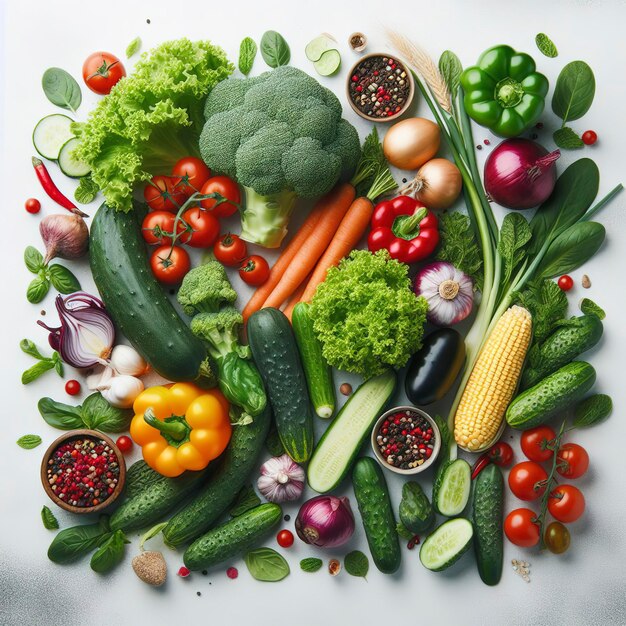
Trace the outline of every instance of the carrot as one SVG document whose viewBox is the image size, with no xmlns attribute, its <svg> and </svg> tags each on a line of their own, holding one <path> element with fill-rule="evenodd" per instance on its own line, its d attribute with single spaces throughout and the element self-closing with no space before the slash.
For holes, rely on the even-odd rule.
<svg viewBox="0 0 626 626">
<path fill-rule="evenodd" d="M 312 274 L 309 274 L 294 293 L 289 300 L 283 312 L 291 322 L 292 313 L 295 305 L 299 303 L 304 292 L 310 279 Z"/>
<path fill-rule="evenodd" d="M 348 211 L 341 222 L 328 248 L 317 264 L 302 296 L 302 301 L 309 302 L 312 298 L 319 284 L 325 280 L 327 271 L 330 267 L 336 266 L 340 260 L 349 254 L 351 250 L 355 248 L 370 223 L 374 207 L 372 202 L 367 197 L 360 197 L 353 201 Z"/>
<path fill-rule="evenodd" d="M 329 245 L 343 220 L 355 197 L 355 189 L 350 183 L 341 183 L 323 198 L 324 210 L 314 231 L 299 248 L 277 285 L 263 304 L 262 308 L 271 307 L 280 307 L 296 290 L 312 270 Z"/>
</svg>

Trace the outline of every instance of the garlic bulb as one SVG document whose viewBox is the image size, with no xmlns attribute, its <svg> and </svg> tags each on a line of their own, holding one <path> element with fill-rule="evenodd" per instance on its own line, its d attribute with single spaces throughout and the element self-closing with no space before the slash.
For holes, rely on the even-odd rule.
<svg viewBox="0 0 626 626">
<path fill-rule="evenodd" d="M 258 480 L 257 486 L 262 495 L 270 502 L 281 503 L 286 501 L 297 500 L 301 495 L 304 489 L 305 473 L 302 467 L 293 461 L 286 453 L 281 456 L 271 458 L 262 465 L 261 470 L 261 475 Z"/>
<path fill-rule="evenodd" d="M 113 348 L 110 358 L 110 366 L 119 374 L 139 377 L 145 374 L 149 370 L 149 366 L 143 357 L 133 348 L 123 344 L 119 344 Z"/>
<path fill-rule="evenodd" d="M 99 390 L 106 401 L 113 406 L 119 408 L 130 408 L 139 394 L 144 390 L 144 385 L 142 381 L 135 377 L 127 375 L 114 376 L 105 384 L 100 386 Z"/>
</svg>

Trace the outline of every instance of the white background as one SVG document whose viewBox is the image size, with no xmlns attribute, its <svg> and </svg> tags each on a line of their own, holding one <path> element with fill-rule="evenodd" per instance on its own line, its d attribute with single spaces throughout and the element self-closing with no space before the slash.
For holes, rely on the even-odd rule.
<svg viewBox="0 0 626 626">
<path fill-rule="evenodd" d="M 26 336 L 46 347 L 46 334 L 34 324 L 42 307 L 50 323 L 55 320 L 51 295 L 40 305 L 28 305 L 24 294 L 30 277 L 21 260 L 26 244 L 42 247 L 37 230 L 39 218 L 26 215 L 22 202 L 31 195 L 42 199 L 43 215 L 60 211 L 40 190 L 30 164 L 32 128 L 38 119 L 57 110 L 45 98 L 40 87 L 41 74 L 48 66 L 60 66 L 79 78 L 83 59 L 94 50 L 106 49 L 123 57 L 127 43 L 140 35 L 145 50 L 170 37 L 208 38 L 223 46 L 234 60 L 242 36 L 251 35 L 257 40 L 268 27 L 280 31 L 291 44 L 293 64 L 314 73 L 302 50 L 307 42 L 321 32 L 330 32 L 339 40 L 344 64 L 341 74 L 325 82 L 343 99 L 346 70 L 355 57 L 345 44 L 351 31 L 362 30 L 370 37 L 369 51 L 386 49 L 383 25 L 399 27 L 436 58 L 446 47 L 456 51 L 466 67 L 487 47 L 503 42 L 530 53 L 553 82 L 564 63 L 581 57 L 593 67 L 597 81 L 597 97 L 588 115 L 572 125 L 578 132 L 593 127 L 600 137 L 599 145 L 578 154 L 595 158 L 601 170 L 601 194 L 625 179 L 623 150 L 626 143 L 623 120 L 626 91 L 624 79 L 626 4 L 622 1 L 513 1 L 411 0 L 344 2 L 169 2 L 93 2 L 1 0 L 2 193 L 3 225 L 0 264 L 3 291 L 2 306 L 0 465 L 0 624 L 163 624 L 172 622 L 282 624 L 454 624 L 483 625 L 626 624 L 623 517 L 626 513 L 624 498 L 624 356 L 626 345 L 624 327 L 625 193 L 597 218 L 607 226 L 608 239 L 601 252 L 584 269 L 594 285 L 588 292 L 580 287 L 581 270 L 574 273 L 577 287 L 569 294 L 572 314 L 583 294 L 597 300 L 607 311 L 604 337 L 597 349 L 587 355 L 598 371 L 597 390 L 612 394 L 616 408 L 609 422 L 571 437 L 589 449 L 591 469 L 579 483 L 588 501 L 584 519 L 571 526 L 573 547 L 563 557 L 522 550 L 506 543 L 502 584 L 492 589 L 480 583 L 471 554 L 445 573 L 430 573 L 420 565 L 417 551 L 404 551 L 402 568 L 392 577 L 371 571 L 367 581 L 348 577 L 301 573 L 297 561 L 314 553 L 300 542 L 286 554 L 293 574 L 277 585 L 252 581 L 242 561 L 233 562 L 240 570 L 239 580 L 227 580 L 223 568 L 184 581 L 174 576 L 182 558 L 164 548 L 171 574 L 166 586 L 158 591 L 143 584 L 132 573 L 129 562 L 138 549 L 135 536 L 121 567 L 105 578 L 92 573 L 86 561 L 62 568 L 47 561 L 46 550 L 53 534 L 43 529 L 38 513 L 47 500 L 39 481 L 39 462 L 45 448 L 59 433 L 42 422 L 35 405 L 42 394 L 65 400 L 62 383 L 53 373 L 24 388 L 18 376 L 33 361 L 18 350 L 18 340 Z M 552 61 L 541 56 L 533 44 L 535 34 L 540 31 L 550 34 L 561 55 Z M 531 584 L 526 584 L 511 570 L 511 558 L 524 558 L 531 562 Z M 13 442 L 25 433 L 40 433 L 45 445 L 31 451 L 22 450 Z M 544 113 L 541 139 L 551 148 L 550 129 L 556 122 L 551 113 Z M 85 263 L 71 263 L 85 288 L 93 289 Z M 83 87 L 84 100 L 78 116 L 82 120 L 97 99 Z M 74 186 L 51 164 L 51 174 L 70 193 Z M 363 138 L 367 129 L 346 106 L 346 117 L 356 123 Z M 348 549 L 366 546 L 360 529 Z M 401 482 L 389 475 L 396 506 Z M 75 521 L 54 507 L 63 528 Z M 575 157 L 569 152 L 557 163 L 560 171 Z M 506 505 L 508 510 L 520 505 L 509 493 Z M 490 136 L 483 130 L 476 130 L 476 141 Z M 265 69 L 259 56 L 253 72 Z M 427 108 L 419 102 L 418 113 L 427 115 Z"/>
</svg>

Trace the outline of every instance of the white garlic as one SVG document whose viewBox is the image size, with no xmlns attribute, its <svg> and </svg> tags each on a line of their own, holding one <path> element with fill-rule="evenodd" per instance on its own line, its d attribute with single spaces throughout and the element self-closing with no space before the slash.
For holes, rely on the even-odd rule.
<svg viewBox="0 0 626 626">
<path fill-rule="evenodd" d="M 139 394 L 144 390 L 144 385 L 142 381 L 135 377 L 127 375 L 119 375 L 111 378 L 108 383 L 99 387 L 100 392 L 106 401 L 113 406 L 119 408 L 130 408 Z"/>
<path fill-rule="evenodd" d="M 135 350 L 131 347 L 123 344 L 119 344 L 113 348 L 109 361 L 110 365 L 118 374 L 123 375 L 136 376 L 136 377 L 144 375 L 150 368 L 144 358 Z"/>
<path fill-rule="evenodd" d="M 281 503 L 286 501 L 297 500 L 302 494 L 304 488 L 305 474 L 303 468 L 292 460 L 286 453 L 281 456 L 271 458 L 262 465 L 261 470 L 261 475 L 258 480 L 257 486 L 262 495 L 270 502 Z"/>
</svg>

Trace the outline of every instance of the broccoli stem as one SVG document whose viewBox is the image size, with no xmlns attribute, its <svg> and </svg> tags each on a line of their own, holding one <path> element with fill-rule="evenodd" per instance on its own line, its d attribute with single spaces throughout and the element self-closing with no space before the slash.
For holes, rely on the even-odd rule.
<svg viewBox="0 0 626 626">
<path fill-rule="evenodd" d="M 246 241 L 260 245 L 267 248 L 278 248 L 287 233 L 287 225 L 295 205 L 296 195 L 293 191 L 283 191 L 277 194 L 265 196 L 258 194 L 251 188 L 245 187 L 245 206 L 242 216 L 242 227 L 241 238 Z"/>
</svg>

